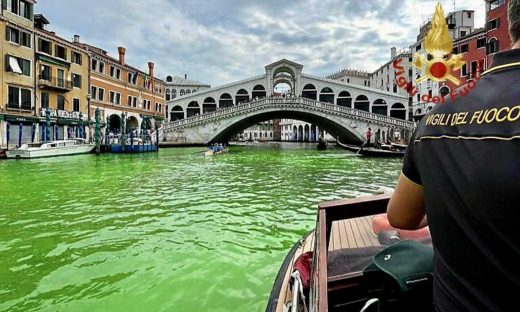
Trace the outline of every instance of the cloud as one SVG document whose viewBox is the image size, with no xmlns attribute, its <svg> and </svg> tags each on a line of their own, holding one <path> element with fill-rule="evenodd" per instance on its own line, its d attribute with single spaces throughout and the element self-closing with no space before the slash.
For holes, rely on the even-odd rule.
<svg viewBox="0 0 520 312">
<path fill-rule="evenodd" d="M 265 0 L 261 1 L 243 0 L 153 0 L 145 1 L 113 0 L 109 1 L 97 0 L 39 1 L 36 7 L 36 12 L 42 12 L 51 22 L 50 28 L 63 37 L 71 38 L 75 34 L 80 34 L 83 41 L 107 50 L 111 55 L 116 56 L 118 46 L 125 46 L 127 50 L 127 62 L 146 71 L 149 60 L 156 62 L 156 71 L 160 76 L 188 74 L 190 78 L 209 83 L 215 86 L 261 74 L 265 65 L 282 58 L 287 58 L 304 65 L 304 72 L 316 75 L 323 76 L 343 67 L 352 67 L 371 71 L 388 61 L 391 47 L 407 47 L 414 42 L 421 24 L 432 14 L 437 1 L 383 0 L 348 1 L 340 0 Z M 481 0 L 459 1 L 457 9 L 478 9 L 477 21 L 482 24 L 484 7 Z M 452 1 L 442 1 L 446 12 L 452 9 Z"/>
</svg>

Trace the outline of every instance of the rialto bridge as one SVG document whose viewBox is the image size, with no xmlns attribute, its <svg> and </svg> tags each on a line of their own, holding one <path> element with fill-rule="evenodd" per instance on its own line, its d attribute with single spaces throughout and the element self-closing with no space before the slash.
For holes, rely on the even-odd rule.
<svg viewBox="0 0 520 312">
<path fill-rule="evenodd" d="M 167 106 L 169 113 L 168 120 L 159 131 L 160 140 L 164 143 L 195 144 L 204 144 L 212 142 L 225 142 L 237 133 L 258 122 L 280 118 L 297 119 L 311 123 L 341 139 L 345 142 L 359 143 L 364 141 L 364 136 L 369 127 L 376 133 L 401 131 L 407 136 L 413 127 L 413 123 L 406 121 L 408 106 L 408 98 L 396 94 L 376 89 L 313 76 L 302 73 L 303 66 L 284 59 L 265 67 L 265 74 L 229 84 L 187 95 L 168 102 Z M 289 85 L 290 93 L 283 97 L 276 96 L 274 89 L 281 84 Z"/>
</svg>

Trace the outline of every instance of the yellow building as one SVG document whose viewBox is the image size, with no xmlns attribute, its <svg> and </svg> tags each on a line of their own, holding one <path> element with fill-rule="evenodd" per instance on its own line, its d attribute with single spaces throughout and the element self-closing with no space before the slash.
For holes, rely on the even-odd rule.
<svg viewBox="0 0 520 312">
<path fill-rule="evenodd" d="M 36 97 L 37 114 L 44 120 L 48 109 L 52 118 L 52 125 L 51 138 L 45 138 L 44 125 L 41 125 L 40 138 L 45 140 L 56 139 L 63 139 L 81 137 L 89 139 L 88 120 L 89 70 L 89 56 L 87 51 L 45 29 L 49 22 L 42 14 L 36 14 L 34 31 L 35 39 Z"/>
<path fill-rule="evenodd" d="M 4 147 L 8 144 L 7 139 L 7 133 L 9 127 L 10 138 L 9 143 L 16 145 L 21 141 L 25 143 L 30 142 L 35 134 L 36 129 L 34 125 L 38 123 L 39 119 L 36 115 L 34 82 L 35 78 L 34 67 L 34 17 L 33 10 L 35 1 L 29 0 L 10 0 L 2 2 L 0 18 L 0 32 L 2 40 L 0 54 L 1 69 L 0 74 L 0 96 L 1 100 L 0 105 L 0 146 Z"/>
</svg>

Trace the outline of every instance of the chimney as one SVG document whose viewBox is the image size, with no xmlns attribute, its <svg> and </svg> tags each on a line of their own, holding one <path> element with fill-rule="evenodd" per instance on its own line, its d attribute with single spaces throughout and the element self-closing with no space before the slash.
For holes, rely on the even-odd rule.
<svg viewBox="0 0 520 312">
<path fill-rule="evenodd" d="M 76 43 L 80 43 L 80 36 L 78 35 L 74 35 L 74 37 L 73 42 Z"/>
<path fill-rule="evenodd" d="M 119 57 L 119 62 L 121 65 L 125 65 L 125 57 L 126 49 L 123 47 L 118 47 Z"/>
<path fill-rule="evenodd" d="M 187 79 L 187 74 L 185 74 L 184 77 L 184 79 Z"/>
<path fill-rule="evenodd" d="M 154 75 L 154 63 L 152 62 L 148 62 L 149 74 L 150 77 L 153 81 Z"/>
<path fill-rule="evenodd" d="M 395 58 L 397 53 L 396 48 L 397 47 L 392 47 L 391 50 L 391 60 L 395 60 L 393 59 Z"/>
</svg>

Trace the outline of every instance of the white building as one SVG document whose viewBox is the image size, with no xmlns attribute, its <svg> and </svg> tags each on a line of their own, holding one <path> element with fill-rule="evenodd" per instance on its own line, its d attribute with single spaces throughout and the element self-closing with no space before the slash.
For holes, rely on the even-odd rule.
<svg viewBox="0 0 520 312">
<path fill-rule="evenodd" d="M 202 82 L 187 79 L 187 75 L 185 75 L 184 78 L 176 76 L 167 76 L 166 81 L 166 85 L 165 100 L 169 101 L 181 96 L 187 95 L 203 90 L 211 88 L 210 84 L 200 83 Z"/>
</svg>

